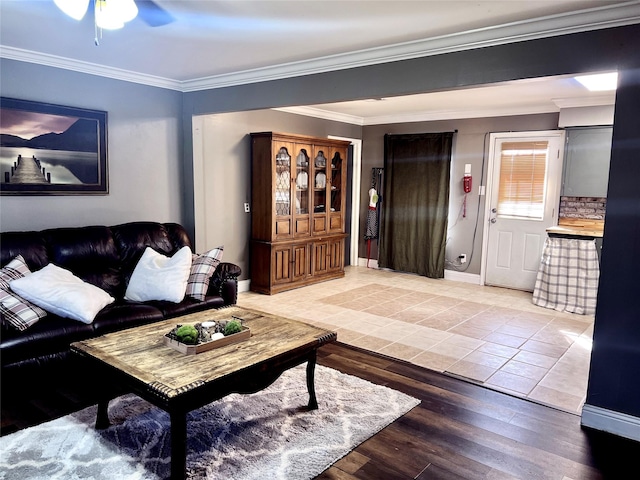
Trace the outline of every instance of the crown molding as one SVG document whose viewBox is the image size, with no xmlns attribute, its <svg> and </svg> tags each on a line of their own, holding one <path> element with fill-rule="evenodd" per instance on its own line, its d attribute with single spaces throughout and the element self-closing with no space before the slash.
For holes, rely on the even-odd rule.
<svg viewBox="0 0 640 480">
<path fill-rule="evenodd" d="M 328 72 L 378 64 L 468 50 L 601 29 L 625 26 L 640 23 L 640 2 L 636 1 L 556 15 L 499 25 L 425 39 L 312 59 L 220 75 L 210 76 L 182 82 L 182 87 L 185 92 L 226 87 Z"/>
<path fill-rule="evenodd" d="M 615 104 L 615 92 L 611 92 L 610 94 L 606 94 L 594 96 L 571 98 L 555 98 L 551 100 L 557 107 L 561 108 L 589 107 L 596 106 L 607 106 Z"/>
<path fill-rule="evenodd" d="M 0 45 L 0 57 L 15 60 L 74 71 L 94 75 L 140 84 L 173 90 L 182 91 L 181 82 L 174 80 L 107 66 L 38 52 Z"/>
<path fill-rule="evenodd" d="M 274 108 L 273 110 L 300 115 L 363 126 L 404 123 L 462 119 L 508 116 L 526 115 L 550 113 L 557 113 L 560 109 L 553 106 L 534 105 L 526 107 L 522 106 L 493 108 L 485 108 L 474 110 L 446 110 L 422 112 L 410 114 L 397 114 L 369 117 L 363 117 L 337 113 L 313 107 L 292 107 Z"/>
<path fill-rule="evenodd" d="M 484 108 L 472 110 L 447 110 L 423 112 L 412 114 L 388 115 L 373 117 L 367 117 L 364 122 L 364 125 L 375 125 L 420 122 L 478 118 L 526 115 L 552 113 L 560 112 L 558 108 L 542 105 L 533 105 L 529 106 L 504 107 L 494 108 Z"/>
<path fill-rule="evenodd" d="M 266 67 L 181 81 L 47 54 L 0 45 L 0 57 L 44 65 L 141 84 L 185 92 L 219 88 L 301 76 L 437 55 L 454 52 L 594 30 L 624 26 L 640 23 L 640 2 L 636 0 L 629 2 L 499 25 L 415 41 L 396 44 Z"/>
<path fill-rule="evenodd" d="M 361 126 L 365 125 L 365 120 L 363 117 L 325 110 L 314 107 L 301 106 L 299 107 L 289 107 L 273 108 L 272 110 L 317 118 L 326 120 L 357 125 Z"/>
</svg>

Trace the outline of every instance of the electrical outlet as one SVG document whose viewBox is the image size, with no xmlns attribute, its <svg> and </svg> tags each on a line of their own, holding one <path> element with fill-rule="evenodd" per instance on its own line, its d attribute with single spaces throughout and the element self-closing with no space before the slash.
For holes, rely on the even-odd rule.
<svg viewBox="0 0 640 480">
<path fill-rule="evenodd" d="M 250 211 L 250 207 L 249 203 L 245 202 L 244 205 L 244 209 L 245 213 L 249 213 Z"/>
<path fill-rule="evenodd" d="M 466 254 L 460 254 L 458 258 L 459 258 L 461 264 L 463 264 L 467 262 L 467 258 Z"/>
</svg>

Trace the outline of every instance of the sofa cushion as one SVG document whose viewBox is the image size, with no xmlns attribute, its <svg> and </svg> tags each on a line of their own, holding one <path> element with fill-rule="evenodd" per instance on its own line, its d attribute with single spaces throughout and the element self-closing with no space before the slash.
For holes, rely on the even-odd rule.
<svg viewBox="0 0 640 480">
<path fill-rule="evenodd" d="M 99 311 L 114 300 L 108 293 L 91 284 L 84 282 L 70 272 L 53 264 L 49 264 L 40 270 L 22 278 L 10 282 L 11 289 L 29 301 L 48 311 L 63 317 L 77 320 L 87 324 L 92 322 Z"/>
<path fill-rule="evenodd" d="M 138 326 L 162 320 L 164 319 L 163 314 L 159 309 L 152 305 L 145 303 L 130 302 L 125 300 L 119 300 L 109 305 L 99 312 L 92 324 L 94 330 L 96 335 L 102 335 L 108 333 Z"/>
<path fill-rule="evenodd" d="M 193 258 L 190 275 L 187 284 L 186 295 L 200 301 L 204 301 L 211 278 L 216 268 L 220 264 L 223 254 L 223 245 L 202 254 L 193 255 Z"/>
<path fill-rule="evenodd" d="M 149 303 L 161 311 L 165 318 L 170 318 L 213 308 L 216 309 L 226 306 L 224 299 L 220 296 L 207 296 L 204 301 L 199 301 L 189 297 L 185 297 L 183 301 L 179 303 L 175 303 L 163 301 L 157 301 L 151 302 Z"/>
<path fill-rule="evenodd" d="M 44 238 L 40 232 L 35 232 L 30 231 L 26 232 L 2 232 L 0 243 L 0 265 L 4 266 L 20 254 L 24 258 L 25 262 L 31 271 L 39 270 L 50 262 L 48 257 L 46 243 Z"/>
<path fill-rule="evenodd" d="M 23 360 L 38 357 L 69 350 L 70 343 L 90 338 L 95 335 L 92 326 L 70 319 L 51 314 L 46 318 L 32 326 L 28 330 L 20 332 L 14 329 L 2 329 L 2 342 L 0 342 L 0 357 L 3 366 Z"/>
<path fill-rule="evenodd" d="M 50 262 L 73 273 L 77 277 L 105 291 L 115 297 L 121 297 L 125 287 L 120 270 L 121 268 L 119 255 L 110 228 L 103 226 L 89 226 L 87 227 L 63 228 L 46 230 L 42 232 L 47 244 Z"/>
<path fill-rule="evenodd" d="M 178 303 L 184 299 L 192 261 L 192 254 L 190 248 L 185 246 L 171 257 L 165 256 L 148 247 L 140 259 L 131 276 L 125 295 L 125 299 L 136 301 L 163 300 Z"/>
<path fill-rule="evenodd" d="M 126 286 L 134 269 L 147 247 L 151 247 L 155 251 L 167 256 L 171 256 L 181 248 L 185 246 L 192 247 L 189 238 L 181 225 L 168 223 L 164 224 L 153 222 L 132 222 L 111 227 L 114 240 L 120 256 L 122 273 Z"/>
<path fill-rule="evenodd" d="M 22 256 L 18 255 L 0 270 L 0 311 L 3 315 L 3 320 L 6 320 L 13 327 L 21 331 L 25 330 L 47 315 L 46 311 L 24 299 L 10 289 L 9 282 L 23 277 L 31 273 Z"/>
</svg>

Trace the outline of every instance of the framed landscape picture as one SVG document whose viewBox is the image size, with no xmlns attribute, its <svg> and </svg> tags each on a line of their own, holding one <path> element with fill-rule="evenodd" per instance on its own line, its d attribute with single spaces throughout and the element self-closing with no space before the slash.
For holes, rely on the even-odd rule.
<svg viewBox="0 0 640 480">
<path fill-rule="evenodd" d="M 107 144 L 107 112 L 62 106 L 10 98 L 0 97 L 0 195 L 33 195 L 108 194 Z"/>
</svg>

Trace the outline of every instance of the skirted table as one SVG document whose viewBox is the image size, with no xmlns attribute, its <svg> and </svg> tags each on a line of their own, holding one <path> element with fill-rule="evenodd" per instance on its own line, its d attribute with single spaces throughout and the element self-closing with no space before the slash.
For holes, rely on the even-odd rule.
<svg viewBox="0 0 640 480">
<path fill-rule="evenodd" d="M 549 234 L 545 244 L 533 294 L 533 303 L 539 306 L 565 312 L 587 315 L 593 315 L 595 311 L 599 278 L 599 260 L 595 238 L 559 236 Z"/>
</svg>

